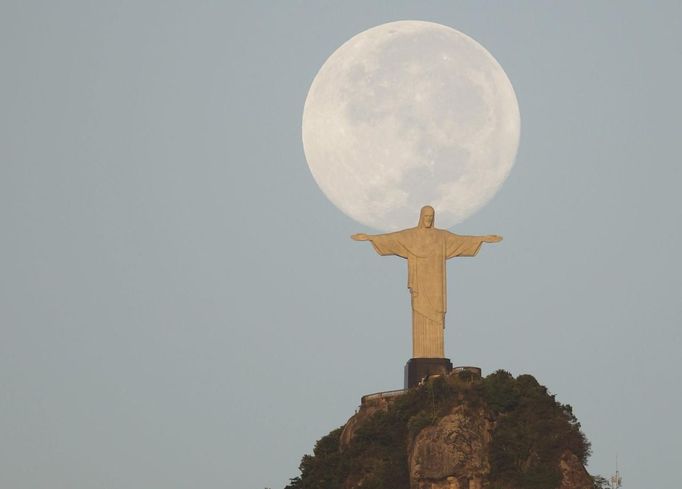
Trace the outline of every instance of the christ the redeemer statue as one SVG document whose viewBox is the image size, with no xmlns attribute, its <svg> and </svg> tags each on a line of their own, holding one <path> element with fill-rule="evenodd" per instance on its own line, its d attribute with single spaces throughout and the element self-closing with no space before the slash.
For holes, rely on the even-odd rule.
<svg viewBox="0 0 682 489">
<path fill-rule="evenodd" d="M 484 242 L 492 243 L 500 241 L 502 237 L 494 235 L 482 236 L 460 236 L 446 230 L 434 228 L 434 209 L 430 206 L 425 206 L 421 210 L 418 226 L 389 234 L 369 235 L 362 233 L 353 235 L 352 239 L 359 241 L 371 241 L 378 255 L 396 255 L 408 260 L 408 286 L 412 300 L 412 312 L 413 358 L 444 359 L 444 318 L 446 311 L 446 259 L 459 256 L 475 256 Z"/>
</svg>

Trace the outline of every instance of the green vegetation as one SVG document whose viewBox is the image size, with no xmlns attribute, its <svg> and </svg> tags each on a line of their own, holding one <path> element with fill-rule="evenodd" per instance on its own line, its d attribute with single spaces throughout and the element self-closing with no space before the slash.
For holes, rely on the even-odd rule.
<svg viewBox="0 0 682 489">
<path fill-rule="evenodd" d="M 569 449 L 584 465 L 590 453 L 590 445 L 583 434 L 570 406 L 557 402 L 554 397 L 530 375 L 521 375 L 515 379 L 507 372 L 500 370 L 483 379 L 471 378 L 468 373 L 435 379 L 395 400 L 386 411 L 378 412 L 363 422 L 357 429 L 350 445 L 341 450 L 339 440 L 342 428 L 335 430 L 317 442 L 313 454 L 304 456 L 300 465 L 301 476 L 292 479 L 286 489 L 341 489 L 345 482 L 363 481 L 362 487 L 366 489 L 409 489 L 408 446 L 423 428 L 436 423 L 456 406 L 461 405 L 472 413 L 484 413 L 494 424 L 489 455 L 491 468 L 486 489 L 549 489 L 558 487 L 561 480 L 559 461 L 564 451 Z"/>
</svg>

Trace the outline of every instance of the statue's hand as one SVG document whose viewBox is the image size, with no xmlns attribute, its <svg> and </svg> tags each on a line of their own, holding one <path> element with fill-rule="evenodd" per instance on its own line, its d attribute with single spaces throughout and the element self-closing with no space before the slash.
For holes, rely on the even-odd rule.
<svg viewBox="0 0 682 489">
<path fill-rule="evenodd" d="M 493 243 L 501 241 L 503 239 L 501 236 L 495 235 L 489 235 L 485 237 L 484 241 L 489 243 Z"/>
<path fill-rule="evenodd" d="M 365 241 L 369 240 L 369 236 L 367 234 L 363 233 L 358 233 L 351 236 L 352 239 L 358 241 Z"/>
</svg>

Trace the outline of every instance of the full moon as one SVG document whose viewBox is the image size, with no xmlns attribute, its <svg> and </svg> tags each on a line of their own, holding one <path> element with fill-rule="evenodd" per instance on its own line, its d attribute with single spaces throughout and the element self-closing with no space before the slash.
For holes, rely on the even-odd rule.
<svg viewBox="0 0 682 489">
<path fill-rule="evenodd" d="M 345 214 L 370 227 L 388 231 L 416 226 L 420 208 L 429 204 L 436 209 L 436 226 L 447 229 L 468 217 L 491 199 L 506 179 L 513 165 L 518 147 L 520 131 L 519 108 L 513 88 L 503 69 L 489 52 L 472 38 L 447 26 L 424 21 L 398 21 L 377 26 L 354 36 L 335 51 L 325 62 L 312 82 L 303 110 L 302 133 L 305 156 L 314 178 L 325 195 Z"/>
</svg>

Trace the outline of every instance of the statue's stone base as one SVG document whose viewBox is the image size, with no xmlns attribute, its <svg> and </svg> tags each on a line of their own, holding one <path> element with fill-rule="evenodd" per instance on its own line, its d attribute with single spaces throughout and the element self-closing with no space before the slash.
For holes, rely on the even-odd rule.
<svg viewBox="0 0 682 489">
<path fill-rule="evenodd" d="M 450 360 L 446 358 L 411 358 L 405 366 L 404 375 L 404 387 L 407 389 L 417 386 L 423 378 L 434 375 L 447 375 L 452 371 L 453 366 Z"/>
</svg>

